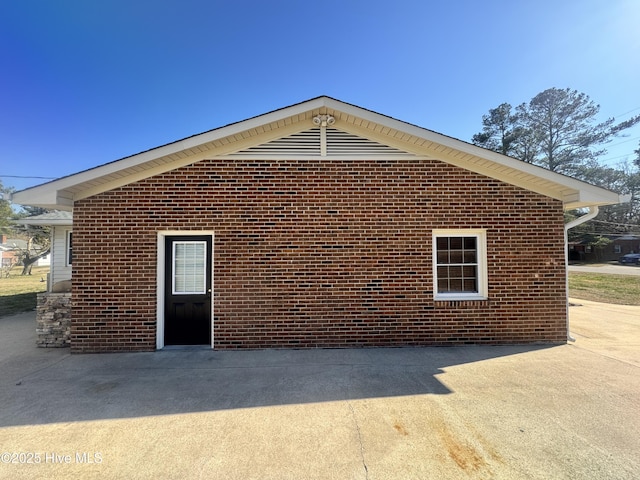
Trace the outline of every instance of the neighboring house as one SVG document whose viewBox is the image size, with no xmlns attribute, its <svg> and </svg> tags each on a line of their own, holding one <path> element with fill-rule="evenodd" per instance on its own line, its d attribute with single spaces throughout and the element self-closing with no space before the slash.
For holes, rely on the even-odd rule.
<svg viewBox="0 0 640 480">
<path fill-rule="evenodd" d="M 73 269 L 71 347 L 74 352 L 152 350 L 170 345 L 198 344 L 216 348 L 329 347 L 456 344 L 559 343 L 567 339 L 566 256 L 563 210 L 619 203 L 618 194 L 338 100 L 321 97 L 172 143 L 14 194 L 14 202 L 73 212 Z M 67 254 L 56 248 L 54 256 Z"/>
<path fill-rule="evenodd" d="M 0 234 L 0 265 L 2 268 L 7 269 L 22 262 L 22 253 L 26 251 L 28 243 L 26 240 L 15 238 L 7 238 L 7 234 Z M 38 259 L 36 265 L 39 266 L 50 266 L 50 255 L 46 256 Z M 36 255 L 39 253 L 40 246 L 34 244 L 31 248 L 31 254 Z M 69 226 L 71 216 L 69 212 L 64 212 L 69 218 Z M 14 223 L 21 223 L 23 222 L 17 221 Z M 48 223 L 43 223 L 43 225 L 48 225 Z M 4 273 L 9 272 L 6 269 Z"/>
<path fill-rule="evenodd" d="M 22 218 L 15 222 L 24 225 L 51 226 L 51 236 L 50 241 L 51 249 L 50 253 L 46 258 L 50 259 L 47 263 L 46 259 L 44 264 L 50 266 L 47 289 L 50 291 L 52 287 L 60 282 L 71 280 L 72 273 L 71 269 L 72 259 L 72 213 L 68 211 L 52 211 L 44 214 Z"/>
<path fill-rule="evenodd" d="M 51 262 L 51 255 L 49 254 L 45 256 L 40 258 L 36 261 L 36 265 L 39 267 L 44 266 L 50 266 Z"/>
<path fill-rule="evenodd" d="M 640 236 L 628 235 L 601 235 L 609 241 L 602 246 L 598 239 L 594 239 L 593 234 L 580 240 L 569 243 L 569 258 L 574 261 L 595 262 L 605 262 L 616 261 L 625 254 L 634 253 L 640 253 Z"/>
<path fill-rule="evenodd" d="M 9 238 L 4 234 L 0 234 L 0 266 L 3 268 L 8 268 L 20 262 L 20 251 L 26 249 L 27 243 L 26 241 L 19 239 Z"/>
<path fill-rule="evenodd" d="M 0 234 L 0 264 L 4 269 L 21 263 L 22 259 L 21 255 L 27 248 L 28 243 L 26 240 L 15 238 L 7 238 L 5 234 Z M 48 255 L 37 260 L 37 266 L 48 266 L 50 256 Z M 37 254 L 39 246 L 37 245 L 33 245 L 31 251 L 32 254 Z"/>
</svg>

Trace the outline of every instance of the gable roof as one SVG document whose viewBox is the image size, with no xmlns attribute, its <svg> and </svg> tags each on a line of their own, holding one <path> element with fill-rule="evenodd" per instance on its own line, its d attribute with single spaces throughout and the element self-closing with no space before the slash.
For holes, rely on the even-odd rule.
<svg viewBox="0 0 640 480">
<path fill-rule="evenodd" d="M 14 223 L 25 225 L 41 225 L 50 226 L 54 225 L 67 226 L 72 226 L 72 213 L 68 211 L 53 210 L 39 215 L 35 215 L 15 220 Z"/>
<path fill-rule="evenodd" d="M 386 158 L 414 158 L 435 159 L 560 200 L 567 209 L 620 203 L 622 199 L 618 194 L 586 183 L 408 123 L 328 97 L 323 96 L 206 132 L 15 193 L 12 200 L 16 203 L 60 210 L 71 210 L 75 201 L 208 158 L 279 158 L 290 156 L 301 159 L 322 157 L 359 159 Z"/>
<path fill-rule="evenodd" d="M 27 241 L 20 239 L 12 238 L 4 239 L 4 243 L 0 243 L 0 250 L 5 251 L 12 251 L 25 250 L 27 246 Z"/>
</svg>

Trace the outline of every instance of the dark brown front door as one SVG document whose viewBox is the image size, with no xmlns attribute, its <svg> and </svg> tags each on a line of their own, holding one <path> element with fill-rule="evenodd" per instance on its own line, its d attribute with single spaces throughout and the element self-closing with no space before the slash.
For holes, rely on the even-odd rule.
<svg viewBox="0 0 640 480">
<path fill-rule="evenodd" d="M 167 236 L 165 240 L 165 306 L 164 345 L 211 345 L 211 288 L 212 238 L 208 236 Z"/>
</svg>

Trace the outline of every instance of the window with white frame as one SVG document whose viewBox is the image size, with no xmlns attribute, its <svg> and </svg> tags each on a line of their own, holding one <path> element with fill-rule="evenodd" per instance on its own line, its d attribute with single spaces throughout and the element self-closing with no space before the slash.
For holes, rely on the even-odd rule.
<svg viewBox="0 0 640 480">
<path fill-rule="evenodd" d="M 487 298 L 486 238 L 486 232 L 482 230 L 435 230 L 433 235 L 434 289 L 434 299 L 439 300 L 478 300 Z"/>
<path fill-rule="evenodd" d="M 73 256 L 72 235 L 72 231 L 67 231 L 66 246 L 66 263 L 67 267 L 72 265 Z"/>
</svg>

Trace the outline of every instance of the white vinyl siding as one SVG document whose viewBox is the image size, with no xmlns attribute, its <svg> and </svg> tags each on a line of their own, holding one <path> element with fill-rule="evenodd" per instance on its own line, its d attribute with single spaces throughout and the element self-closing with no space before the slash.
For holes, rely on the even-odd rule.
<svg viewBox="0 0 640 480">
<path fill-rule="evenodd" d="M 66 263 L 67 267 L 72 265 L 73 255 L 73 245 L 72 241 L 73 235 L 72 231 L 67 231 L 66 252 Z"/>
<path fill-rule="evenodd" d="M 68 242 L 71 231 L 71 226 L 54 226 L 52 229 L 51 259 L 50 272 L 50 286 L 61 281 L 70 280 L 72 276 L 72 266 L 68 262 Z"/>
</svg>

